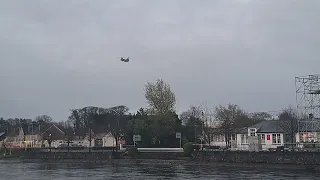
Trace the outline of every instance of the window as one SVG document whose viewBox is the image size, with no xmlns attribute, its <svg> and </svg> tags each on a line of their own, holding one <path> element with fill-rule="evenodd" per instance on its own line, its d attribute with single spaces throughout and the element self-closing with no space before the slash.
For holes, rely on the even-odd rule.
<svg viewBox="0 0 320 180">
<path fill-rule="evenodd" d="M 249 128 L 249 136 L 256 136 L 256 129 L 255 128 L 251 128 L 250 130 Z"/>
<path fill-rule="evenodd" d="M 231 140 L 234 141 L 236 141 L 236 135 L 234 134 L 231 135 Z"/>
<path fill-rule="evenodd" d="M 221 135 L 220 134 L 220 138 L 222 142 L 225 142 L 225 136 Z"/>
<path fill-rule="evenodd" d="M 265 134 L 259 134 L 258 137 L 261 141 L 261 144 L 265 144 Z"/>
<path fill-rule="evenodd" d="M 247 135 L 242 134 L 241 137 L 241 144 L 247 144 L 248 143 L 247 140 Z"/>
<path fill-rule="evenodd" d="M 272 134 L 272 143 L 275 144 L 281 144 L 281 135 L 279 134 Z"/>
</svg>

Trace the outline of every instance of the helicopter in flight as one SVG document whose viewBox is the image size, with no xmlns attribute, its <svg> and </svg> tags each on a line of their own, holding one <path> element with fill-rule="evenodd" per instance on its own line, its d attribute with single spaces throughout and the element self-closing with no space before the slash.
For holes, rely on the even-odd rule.
<svg viewBox="0 0 320 180">
<path fill-rule="evenodd" d="M 123 62 L 129 62 L 130 58 L 130 57 L 125 58 L 123 57 L 122 57 L 119 59 Z"/>
</svg>

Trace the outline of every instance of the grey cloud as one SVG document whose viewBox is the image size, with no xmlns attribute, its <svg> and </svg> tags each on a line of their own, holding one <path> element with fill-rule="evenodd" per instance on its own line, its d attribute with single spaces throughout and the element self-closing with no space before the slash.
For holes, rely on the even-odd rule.
<svg viewBox="0 0 320 180">
<path fill-rule="evenodd" d="M 227 1 L 223 0 L 213 1 L 209 0 L 197 1 L 182 0 L 172 1 L 150 1 L 146 0 L 108 1 L 99 0 L 91 1 L 80 0 L 68 1 L 18 1 L 5 0 L 0 2 L 0 80 L 1 84 L 0 103 L 0 116 L 9 117 L 34 117 L 40 114 L 47 114 L 58 120 L 67 118 L 69 109 L 88 105 L 109 106 L 124 104 L 135 110 L 145 105 L 143 87 L 146 82 L 161 78 L 170 83 L 177 96 L 179 111 L 203 102 L 214 105 L 230 103 L 238 104 L 248 111 L 278 110 L 290 104 L 295 105 L 294 76 L 317 73 L 320 64 L 318 50 L 320 37 L 319 33 L 318 10 L 320 1 L 304 1 L 278 0 L 260 1 L 241 0 Z M 117 60 L 121 56 L 130 56 L 133 60 L 126 65 Z"/>
</svg>

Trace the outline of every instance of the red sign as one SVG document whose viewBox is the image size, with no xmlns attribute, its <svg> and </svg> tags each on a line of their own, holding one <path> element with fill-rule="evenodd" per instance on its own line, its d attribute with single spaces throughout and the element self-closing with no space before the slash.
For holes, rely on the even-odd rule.
<svg viewBox="0 0 320 180">
<path fill-rule="evenodd" d="M 267 140 L 270 140 L 270 135 L 267 135 Z"/>
<path fill-rule="evenodd" d="M 120 144 L 125 144 L 126 141 L 124 140 L 120 140 Z"/>
</svg>

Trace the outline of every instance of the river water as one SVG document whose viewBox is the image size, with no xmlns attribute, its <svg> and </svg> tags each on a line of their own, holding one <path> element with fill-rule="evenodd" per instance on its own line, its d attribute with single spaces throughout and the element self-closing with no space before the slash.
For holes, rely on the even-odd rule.
<svg viewBox="0 0 320 180">
<path fill-rule="evenodd" d="M 269 169 L 253 169 L 225 167 L 218 167 L 206 165 L 192 164 L 187 164 L 182 161 L 142 160 L 138 161 L 130 160 L 120 160 L 113 163 L 107 162 L 103 162 L 89 163 L 76 161 L 52 162 L 34 161 L 24 162 L 17 160 L 0 160 L 0 179 L 7 180 L 89 180 L 123 179 L 144 179 L 148 180 L 157 179 L 173 179 L 178 180 L 195 179 L 199 180 L 210 179 L 218 180 L 223 179 L 237 180 L 242 179 L 264 179 L 268 180 L 277 179 L 289 180 L 296 179 L 310 180 L 313 179 L 320 179 L 320 172 L 313 172 L 302 170 L 291 170 Z"/>
</svg>

